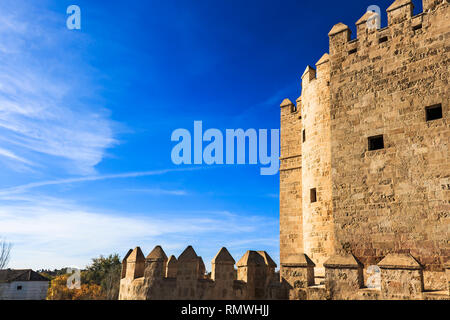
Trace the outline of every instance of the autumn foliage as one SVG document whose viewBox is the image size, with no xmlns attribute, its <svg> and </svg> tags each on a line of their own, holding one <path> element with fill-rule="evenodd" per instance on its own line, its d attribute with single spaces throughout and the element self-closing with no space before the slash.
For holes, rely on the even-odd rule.
<svg viewBox="0 0 450 320">
<path fill-rule="evenodd" d="M 47 296 L 47 300 L 116 300 L 118 297 L 120 277 L 121 267 L 119 256 L 117 254 L 106 257 L 101 256 L 97 258 L 92 259 L 92 263 L 85 270 L 81 272 L 81 285 L 79 289 L 70 289 L 67 282 L 71 275 L 66 273 L 66 269 L 63 269 L 62 274 L 58 273 L 52 278 Z"/>
<path fill-rule="evenodd" d="M 47 299 L 50 300 L 102 300 L 106 299 L 106 294 L 99 285 L 95 284 L 82 284 L 80 289 L 69 289 L 67 285 L 67 281 L 69 277 L 69 274 L 57 276 L 52 280 L 48 293 Z"/>
</svg>

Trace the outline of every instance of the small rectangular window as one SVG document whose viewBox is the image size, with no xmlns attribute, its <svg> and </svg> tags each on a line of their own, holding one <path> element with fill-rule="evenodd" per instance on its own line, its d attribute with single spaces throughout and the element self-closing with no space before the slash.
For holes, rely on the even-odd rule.
<svg viewBox="0 0 450 320">
<path fill-rule="evenodd" d="M 421 24 L 414 26 L 413 29 L 414 32 L 418 32 L 417 31 L 422 29 L 422 24 Z"/>
<path fill-rule="evenodd" d="M 436 120 L 443 118 L 442 106 L 443 105 L 440 104 L 436 105 L 430 106 L 426 108 L 426 122 Z"/>
<path fill-rule="evenodd" d="M 384 139 L 383 135 L 378 135 L 380 136 L 376 136 L 370 137 L 368 139 L 368 145 L 369 151 L 384 149 Z"/>
<path fill-rule="evenodd" d="M 379 42 L 380 44 L 388 41 L 388 37 L 386 36 L 381 38 L 380 37 Z"/>
<path fill-rule="evenodd" d="M 18 286 L 17 287 L 18 292 L 19 291 L 22 290 L 22 286 L 20 285 Z"/>
<path fill-rule="evenodd" d="M 310 190 L 310 199 L 311 203 L 313 203 L 317 202 L 317 193 L 316 188 L 314 188 Z"/>
<path fill-rule="evenodd" d="M 358 51 L 357 50 L 356 48 L 351 50 L 347 53 L 350 55 L 354 54 Z"/>
<path fill-rule="evenodd" d="M 291 113 L 295 113 L 297 110 L 297 106 L 293 104 L 291 107 Z"/>
<path fill-rule="evenodd" d="M 306 140 L 306 133 L 304 129 L 302 132 L 302 141 L 305 142 Z"/>
</svg>

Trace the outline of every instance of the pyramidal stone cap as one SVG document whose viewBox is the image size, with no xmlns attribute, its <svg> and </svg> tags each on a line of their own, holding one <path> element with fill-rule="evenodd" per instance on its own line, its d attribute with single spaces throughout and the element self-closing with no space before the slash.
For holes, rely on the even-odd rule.
<svg viewBox="0 0 450 320">
<path fill-rule="evenodd" d="M 378 14 L 374 12 L 370 11 L 367 11 L 356 23 L 356 25 L 359 25 L 365 23 L 371 18 L 374 16 L 378 16 Z"/>
<path fill-rule="evenodd" d="M 327 53 L 325 53 L 319 60 L 316 64 L 316 66 L 318 66 L 327 62 L 329 62 L 329 54 Z"/>
<path fill-rule="evenodd" d="M 294 254 L 288 256 L 283 263 L 283 266 L 302 267 L 314 267 L 316 266 L 312 260 L 305 254 Z"/>
<path fill-rule="evenodd" d="M 419 270 L 423 268 L 418 261 L 413 257 L 409 254 L 398 254 L 390 253 L 382 260 L 378 263 L 378 267 L 385 269 L 398 269 L 415 270 Z"/>
<path fill-rule="evenodd" d="M 389 12 L 397 9 L 406 5 L 412 4 L 412 0 L 396 0 L 392 5 L 388 7 L 387 12 Z"/>
<path fill-rule="evenodd" d="M 248 250 L 244 255 L 238 262 L 237 264 L 238 268 L 239 266 L 258 265 L 265 265 L 265 261 L 264 259 L 258 252 Z"/>
<path fill-rule="evenodd" d="M 293 103 L 288 99 L 284 99 L 280 106 L 280 107 L 284 107 L 293 105 Z"/>
<path fill-rule="evenodd" d="M 170 265 L 178 264 L 177 263 L 178 261 L 174 255 L 171 255 L 168 260 L 167 264 Z"/>
<path fill-rule="evenodd" d="M 315 77 L 315 73 L 317 71 L 312 67 L 308 65 L 305 70 L 301 78 L 303 79 L 305 75 L 310 74 L 311 74 L 310 78 L 311 78 Z"/>
<path fill-rule="evenodd" d="M 363 267 L 363 265 L 351 254 L 346 254 L 344 255 L 335 255 L 329 258 L 324 264 L 325 267 L 330 268 L 342 268 L 355 269 Z"/>
<path fill-rule="evenodd" d="M 167 257 L 161 246 L 158 245 L 153 249 L 147 257 L 146 259 L 151 260 L 167 260 Z"/>
<path fill-rule="evenodd" d="M 273 260 L 268 254 L 266 251 L 258 251 L 258 254 L 262 256 L 266 265 L 270 267 L 272 267 L 276 268 L 277 266 L 277 265 Z"/>
<path fill-rule="evenodd" d="M 136 262 L 145 261 L 145 257 L 140 247 L 136 247 L 130 254 L 127 259 L 127 262 Z"/>
<path fill-rule="evenodd" d="M 230 264 L 234 265 L 235 264 L 235 260 L 234 259 L 229 252 L 225 247 L 222 247 L 213 259 L 212 262 L 212 264 Z"/>
<path fill-rule="evenodd" d="M 264 251 L 252 251 L 248 250 L 244 255 L 238 262 L 236 265 L 239 267 L 247 266 L 251 265 L 253 266 L 257 265 L 259 266 L 264 265 L 272 267 L 276 267 L 277 266 L 270 256 Z"/>
<path fill-rule="evenodd" d="M 192 246 L 188 246 L 182 253 L 178 258 L 178 262 L 187 262 L 198 261 L 198 257 L 195 251 Z"/>
<path fill-rule="evenodd" d="M 128 258 L 133 251 L 134 250 L 130 249 L 129 250 L 125 256 L 124 257 L 122 261 L 122 263 L 126 262 Z"/>
<path fill-rule="evenodd" d="M 337 23 L 339 24 L 334 25 L 332 29 L 331 30 L 328 35 L 331 36 L 332 36 L 347 30 L 350 30 L 348 26 L 342 23 Z"/>
</svg>

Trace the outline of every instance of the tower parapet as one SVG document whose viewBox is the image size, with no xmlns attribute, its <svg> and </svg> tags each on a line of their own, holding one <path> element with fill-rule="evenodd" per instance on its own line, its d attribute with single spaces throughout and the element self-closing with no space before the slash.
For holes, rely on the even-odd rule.
<svg viewBox="0 0 450 320">
<path fill-rule="evenodd" d="M 387 9 L 388 27 L 380 29 L 369 21 L 376 18 L 377 13 L 370 11 L 366 12 L 356 23 L 357 34 L 355 39 L 351 39 L 352 32 L 348 26 L 342 23 L 338 23 L 332 27 L 329 33 L 329 43 L 330 55 L 334 56 L 334 62 L 340 62 L 339 58 L 344 59 L 348 56 L 358 52 L 362 44 L 368 40 L 366 45 L 374 49 L 379 45 L 392 39 L 399 36 L 401 37 L 405 35 L 414 36 L 419 29 L 427 30 L 430 25 L 429 15 L 435 15 L 436 11 L 449 5 L 449 0 L 423 0 L 423 12 L 413 16 L 414 3 L 410 0 L 397 0 L 391 4 Z"/>
<path fill-rule="evenodd" d="M 327 293 L 330 298 L 338 300 L 357 299 L 359 290 L 364 287 L 363 266 L 352 254 L 346 254 L 342 255 L 335 255 L 331 257 L 324 263 L 325 269 L 325 286 Z"/>
<path fill-rule="evenodd" d="M 351 37 L 351 32 L 350 28 L 346 25 L 342 23 L 337 23 L 339 24 L 334 25 L 332 29 L 330 31 L 328 35 L 329 35 L 329 41 L 330 55 L 334 55 L 341 51 L 344 46 L 350 41 Z"/>
<path fill-rule="evenodd" d="M 392 300 L 393 299 L 399 300 L 410 299 L 419 299 L 422 297 L 424 290 L 423 268 L 418 261 L 413 258 L 410 254 L 388 254 L 383 260 L 378 263 L 378 266 L 381 270 L 381 289 L 383 298 Z"/>
<path fill-rule="evenodd" d="M 249 250 L 244 255 L 237 263 L 238 271 L 237 275 L 238 279 L 247 283 L 248 294 L 256 299 L 263 299 L 265 296 L 265 289 L 268 284 L 273 278 L 276 265 L 266 252 L 262 251 L 253 251 Z"/>
<path fill-rule="evenodd" d="M 191 299 L 200 300 L 235 300 L 265 298 L 269 289 L 275 281 L 280 288 L 280 281 L 274 277 L 276 265 L 270 256 L 264 251 L 248 251 L 240 261 L 245 261 L 245 267 L 240 269 L 238 281 L 235 267 L 235 261 L 226 248 L 221 248 L 217 254 L 211 262 L 212 269 L 211 278 L 205 275 L 205 267 L 202 258 L 198 256 L 192 246 L 188 246 L 179 257 L 178 261 L 173 255 L 168 259 L 161 246 L 156 246 L 145 259 L 139 247 L 127 254 L 122 272 L 128 272 L 129 276 L 121 279 L 119 299 L 126 300 L 146 299 L 151 300 Z M 139 278 L 132 272 L 135 261 L 139 261 L 139 265 L 145 264 L 145 270 Z"/>
<path fill-rule="evenodd" d="M 235 261 L 231 255 L 224 246 L 217 254 L 213 259 L 211 263 L 212 270 L 211 274 L 211 278 L 215 283 L 215 295 L 223 299 L 233 299 L 234 295 L 233 286 L 236 280 L 236 274 L 234 266 L 235 265 Z"/>
<path fill-rule="evenodd" d="M 145 256 L 144 256 L 140 247 L 136 247 L 129 255 L 127 258 L 126 274 L 126 278 L 133 279 L 139 278 L 144 276 L 145 264 Z"/>
<path fill-rule="evenodd" d="M 149 254 L 146 258 L 145 265 L 145 277 L 150 278 L 161 278 L 165 276 L 166 266 L 168 260 L 166 255 L 161 246 L 156 246 Z"/>
<path fill-rule="evenodd" d="M 127 263 L 127 258 L 129 257 L 133 250 L 131 249 L 129 249 L 129 250 L 125 256 L 124 257 L 122 261 L 122 266 L 121 279 L 125 278 L 126 277 Z"/>
<path fill-rule="evenodd" d="M 217 254 L 213 259 L 211 263 L 212 269 L 211 276 L 212 280 L 216 281 L 225 280 L 225 281 L 230 280 L 235 280 L 235 268 L 234 270 L 235 261 L 231 255 L 224 246 Z"/>
<path fill-rule="evenodd" d="M 169 259 L 168 260 L 166 270 L 166 277 L 169 278 L 176 278 L 177 274 L 177 271 L 178 261 L 174 255 L 171 255 Z"/>
<path fill-rule="evenodd" d="M 389 26 L 403 22 L 412 18 L 413 14 L 414 4 L 413 6 L 412 0 L 397 0 L 387 9 L 388 19 L 388 24 Z"/>
<path fill-rule="evenodd" d="M 369 33 L 373 33 L 377 31 L 376 25 L 371 23 L 372 24 L 367 23 L 372 19 L 376 19 L 379 18 L 377 13 L 369 11 L 368 11 L 356 22 L 357 34 L 357 38 L 359 39 L 363 39 L 368 37 Z"/>
</svg>

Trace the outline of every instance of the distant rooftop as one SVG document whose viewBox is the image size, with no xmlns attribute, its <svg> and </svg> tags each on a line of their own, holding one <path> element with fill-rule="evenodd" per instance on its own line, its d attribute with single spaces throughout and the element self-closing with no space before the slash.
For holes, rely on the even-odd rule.
<svg viewBox="0 0 450 320">
<path fill-rule="evenodd" d="M 17 270 L 9 269 L 3 269 L 5 270 L 0 270 L 0 283 L 19 281 L 49 281 L 49 279 L 48 279 L 36 272 L 30 269 Z"/>
</svg>

